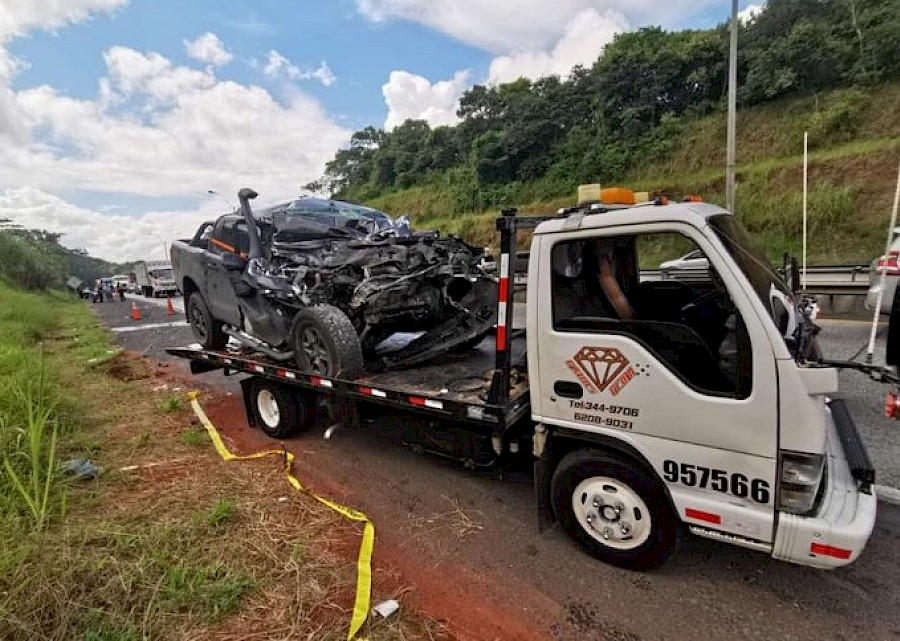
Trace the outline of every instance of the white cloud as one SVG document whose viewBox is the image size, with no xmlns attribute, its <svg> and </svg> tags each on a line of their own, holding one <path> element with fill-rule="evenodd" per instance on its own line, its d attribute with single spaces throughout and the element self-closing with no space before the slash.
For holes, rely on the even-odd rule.
<svg viewBox="0 0 900 641">
<path fill-rule="evenodd" d="M 210 71 L 203 71 L 186 67 L 176 67 L 168 59 L 157 53 L 142 53 L 126 47 L 116 46 L 103 53 L 103 58 L 107 67 L 112 90 L 119 90 L 125 96 L 136 94 L 144 94 L 161 103 L 170 104 L 177 102 L 180 96 L 190 92 L 207 89 L 216 84 L 216 80 Z"/>
<path fill-rule="evenodd" d="M 265 75 L 274 78 L 282 76 L 292 80 L 317 80 L 327 87 L 332 86 L 336 81 L 336 77 L 324 60 L 320 65 L 313 69 L 302 70 L 279 52 L 271 49 L 267 57 L 265 65 L 262 70 Z"/>
<path fill-rule="evenodd" d="M 85 247 L 95 254 L 117 260 L 140 258 L 172 236 L 174 230 L 188 236 L 202 217 L 189 212 L 132 217 L 81 209 L 48 194 L 77 190 L 154 197 L 186 197 L 205 202 L 208 188 L 231 197 L 243 186 L 254 187 L 267 202 L 296 196 L 302 184 L 318 177 L 326 161 L 348 140 L 350 132 L 335 123 L 315 100 L 293 88 L 281 102 L 261 87 L 217 79 L 211 71 L 178 66 L 157 53 L 142 53 L 126 47 L 114 47 L 104 53 L 108 74 L 98 82 L 98 95 L 92 99 L 75 99 L 47 85 L 13 92 L 8 81 L 0 84 L 0 140 L 7 138 L 12 144 L 0 144 L 0 189 L 7 189 L 1 214 L 27 225 L 67 232 L 65 245 Z"/>
<path fill-rule="evenodd" d="M 105 96 L 96 100 L 81 100 L 62 95 L 48 85 L 16 93 L 15 102 L 29 130 L 39 129 L 50 134 L 28 145 L 0 149 L 0 186 L 30 184 L 50 191 L 75 187 L 107 192 L 162 196 L 196 195 L 212 188 L 230 193 L 247 184 L 265 195 L 280 196 L 295 194 L 301 184 L 317 177 L 335 149 L 347 140 L 349 132 L 333 122 L 317 102 L 296 90 L 290 94 L 287 105 L 279 103 L 264 89 L 216 79 L 208 73 L 176 66 L 161 56 L 118 47 L 106 53 L 110 81 Z M 127 99 L 137 113 L 104 108 L 111 98 Z"/>
<path fill-rule="evenodd" d="M 230 63 L 234 56 L 227 50 L 221 40 L 214 33 L 208 32 L 191 41 L 184 40 L 184 44 L 187 52 L 190 57 L 201 62 L 214 66 L 220 66 Z"/>
<path fill-rule="evenodd" d="M 573 18 L 562 37 L 549 51 L 538 49 L 520 49 L 508 55 L 496 57 L 490 64 L 489 75 L 489 82 L 508 82 L 523 77 L 532 79 L 553 74 L 565 76 L 576 65 L 590 66 L 596 61 L 606 44 L 610 42 L 616 34 L 628 29 L 628 24 L 623 15 L 610 10 L 601 12 L 591 8 L 583 11 Z"/>
<path fill-rule="evenodd" d="M 765 7 L 765 2 L 760 4 L 750 4 L 743 10 L 738 13 L 738 18 L 741 24 L 745 24 L 751 22 L 756 19 Z"/>
<path fill-rule="evenodd" d="M 59 241 L 65 246 L 78 249 L 87 249 L 91 255 L 118 262 L 140 259 L 158 259 L 163 257 L 164 245 L 175 239 L 192 236 L 199 224 L 219 214 L 221 207 L 212 202 L 205 203 L 206 209 L 193 212 L 155 212 L 137 216 L 103 213 L 79 207 L 51 194 L 29 186 L 0 191 L 0 218 L 7 218 L 29 229 L 45 229 L 64 234 Z"/>
<path fill-rule="evenodd" d="M 85 21 L 95 12 L 111 12 L 126 5 L 129 0 L 4 0 L 0 5 L 0 41 L 5 41 L 11 37 L 21 35 L 33 29 L 53 30 L 67 25 Z"/>
<path fill-rule="evenodd" d="M 301 79 L 308 79 L 317 80 L 327 87 L 331 87 L 336 81 L 336 77 L 324 60 L 318 67 L 301 73 Z"/>
<path fill-rule="evenodd" d="M 470 71 L 459 71 L 449 80 L 432 83 L 424 77 L 404 71 L 392 71 L 388 82 L 381 88 L 389 111 L 384 128 L 391 129 L 409 119 L 420 119 L 428 121 L 432 126 L 453 124 L 458 120 L 456 113 L 461 95 L 470 84 Z"/>
<path fill-rule="evenodd" d="M 300 69 L 287 58 L 275 50 L 270 50 L 268 54 L 266 64 L 263 69 L 264 74 L 270 77 L 275 77 L 283 75 L 291 79 L 297 79 L 300 74 Z"/>
<path fill-rule="evenodd" d="M 587 9 L 594 9 L 602 15 L 609 10 L 622 15 L 632 24 L 660 24 L 672 26 L 711 7 L 722 6 L 719 0 L 670 0 L 663 2 L 656 0 L 516 0 L 515 4 L 507 0 L 357 0 L 357 7 L 362 14 L 375 22 L 397 18 L 424 24 L 468 44 L 499 55 L 506 55 L 522 49 L 547 50 L 557 43 L 570 26 L 573 19 Z"/>
</svg>

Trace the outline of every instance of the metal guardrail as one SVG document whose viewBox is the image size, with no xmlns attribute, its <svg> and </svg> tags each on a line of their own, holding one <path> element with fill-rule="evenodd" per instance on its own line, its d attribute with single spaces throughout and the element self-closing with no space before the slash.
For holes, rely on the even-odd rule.
<svg viewBox="0 0 900 641">
<path fill-rule="evenodd" d="M 851 265 L 825 265 L 807 266 L 805 293 L 824 295 L 865 295 L 869 287 L 870 265 L 853 264 Z M 707 277 L 705 268 L 665 270 L 641 270 L 642 279 L 657 280 L 676 277 L 688 281 Z M 515 283 L 518 286 L 524 286 L 527 280 L 528 252 L 517 252 Z"/>
</svg>

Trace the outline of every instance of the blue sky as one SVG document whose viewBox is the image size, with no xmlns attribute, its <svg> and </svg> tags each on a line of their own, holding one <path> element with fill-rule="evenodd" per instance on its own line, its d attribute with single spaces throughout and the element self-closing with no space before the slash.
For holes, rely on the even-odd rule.
<svg viewBox="0 0 900 641">
<path fill-rule="evenodd" d="M 250 66 L 250 60 L 262 58 L 273 48 L 299 66 L 316 67 L 324 59 L 339 80 L 330 88 L 313 81 L 303 83 L 303 89 L 322 101 L 328 111 L 354 129 L 384 122 L 386 109 L 381 89 L 392 69 L 403 69 L 429 78 L 444 79 L 460 68 L 485 68 L 492 55 L 418 24 L 405 21 L 374 23 L 357 12 L 354 0 L 286 2 L 281 0 L 246 2 L 233 0 L 205 1 L 152 0 L 132 3 L 111 15 L 100 15 L 86 23 L 70 26 L 56 33 L 38 32 L 12 43 L 8 50 L 31 66 L 17 77 L 13 85 L 22 88 L 47 83 L 74 97 L 91 98 L 97 93 L 97 80 L 105 73 L 102 52 L 115 45 L 126 45 L 139 50 L 159 52 L 176 63 L 190 63 L 183 42 L 208 31 L 217 34 L 237 58 L 228 68 L 226 76 L 242 83 L 263 83 L 278 92 L 277 83 L 269 82 Z"/>
<path fill-rule="evenodd" d="M 138 258 L 161 247 L 159 240 L 188 235 L 198 222 L 218 214 L 224 202 L 206 193 L 211 188 L 231 200 L 241 186 L 254 186 L 267 201 L 296 196 L 303 184 L 321 175 L 324 165 L 355 131 L 369 125 L 392 127 L 408 118 L 424 118 L 434 125 L 453 123 L 459 97 L 471 84 L 566 73 L 574 64 L 591 64 L 616 33 L 655 23 L 667 28 L 708 27 L 726 20 L 731 3 L 719 0 L 259 0 L 43 0 L 39 2 L 0 3 L 0 217 L 64 233 L 63 242 L 115 260 Z"/>
</svg>

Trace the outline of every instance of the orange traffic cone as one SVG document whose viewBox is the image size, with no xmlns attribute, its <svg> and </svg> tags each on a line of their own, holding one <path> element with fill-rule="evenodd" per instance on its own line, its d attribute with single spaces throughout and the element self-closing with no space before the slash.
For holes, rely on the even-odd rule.
<svg viewBox="0 0 900 641">
<path fill-rule="evenodd" d="M 131 319 L 137 321 L 143 320 L 142 319 L 141 315 L 137 307 L 135 302 L 132 302 Z"/>
<path fill-rule="evenodd" d="M 176 313 L 175 309 L 174 309 L 171 296 L 167 296 L 167 315 L 175 315 Z"/>
</svg>

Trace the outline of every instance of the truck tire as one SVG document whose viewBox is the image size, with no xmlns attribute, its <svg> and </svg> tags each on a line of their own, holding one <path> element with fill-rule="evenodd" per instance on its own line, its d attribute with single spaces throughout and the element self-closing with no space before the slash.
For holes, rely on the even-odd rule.
<svg viewBox="0 0 900 641">
<path fill-rule="evenodd" d="M 633 570 L 647 570 L 660 565 L 671 552 L 677 536 L 677 521 L 659 481 L 626 458 L 607 451 L 584 449 L 568 453 L 555 469 L 551 482 L 551 495 L 556 516 L 565 532 L 603 562 Z"/>
<path fill-rule="evenodd" d="M 204 349 L 222 349 L 227 345 L 229 337 L 222 329 L 222 323 L 214 319 L 202 295 L 197 291 L 190 295 L 186 310 L 188 319 L 195 337 Z"/>
<path fill-rule="evenodd" d="M 302 309 L 297 314 L 293 323 L 293 342 L 295 357 L 298 367 L 303 371 L 329 377 L 344 378 L 352 378 L 363 371 L 363 360 L 361 344 L 358 335 L 349 318 L 337 307 L 323 304 Z"/>
<path fill-rule="evenodd" d="M 289 437 L 314 424 L 315 418 L 315 402 L 310 396 L 300 391 L 294 391 L 284 387 L 273 385 L 263 380 L 259 380 L 249 387 L 251 396 L 247 404 L 253 414 L 254 422 L 264 433 L 273 438 L 280 439 Z"/>
</svg>

